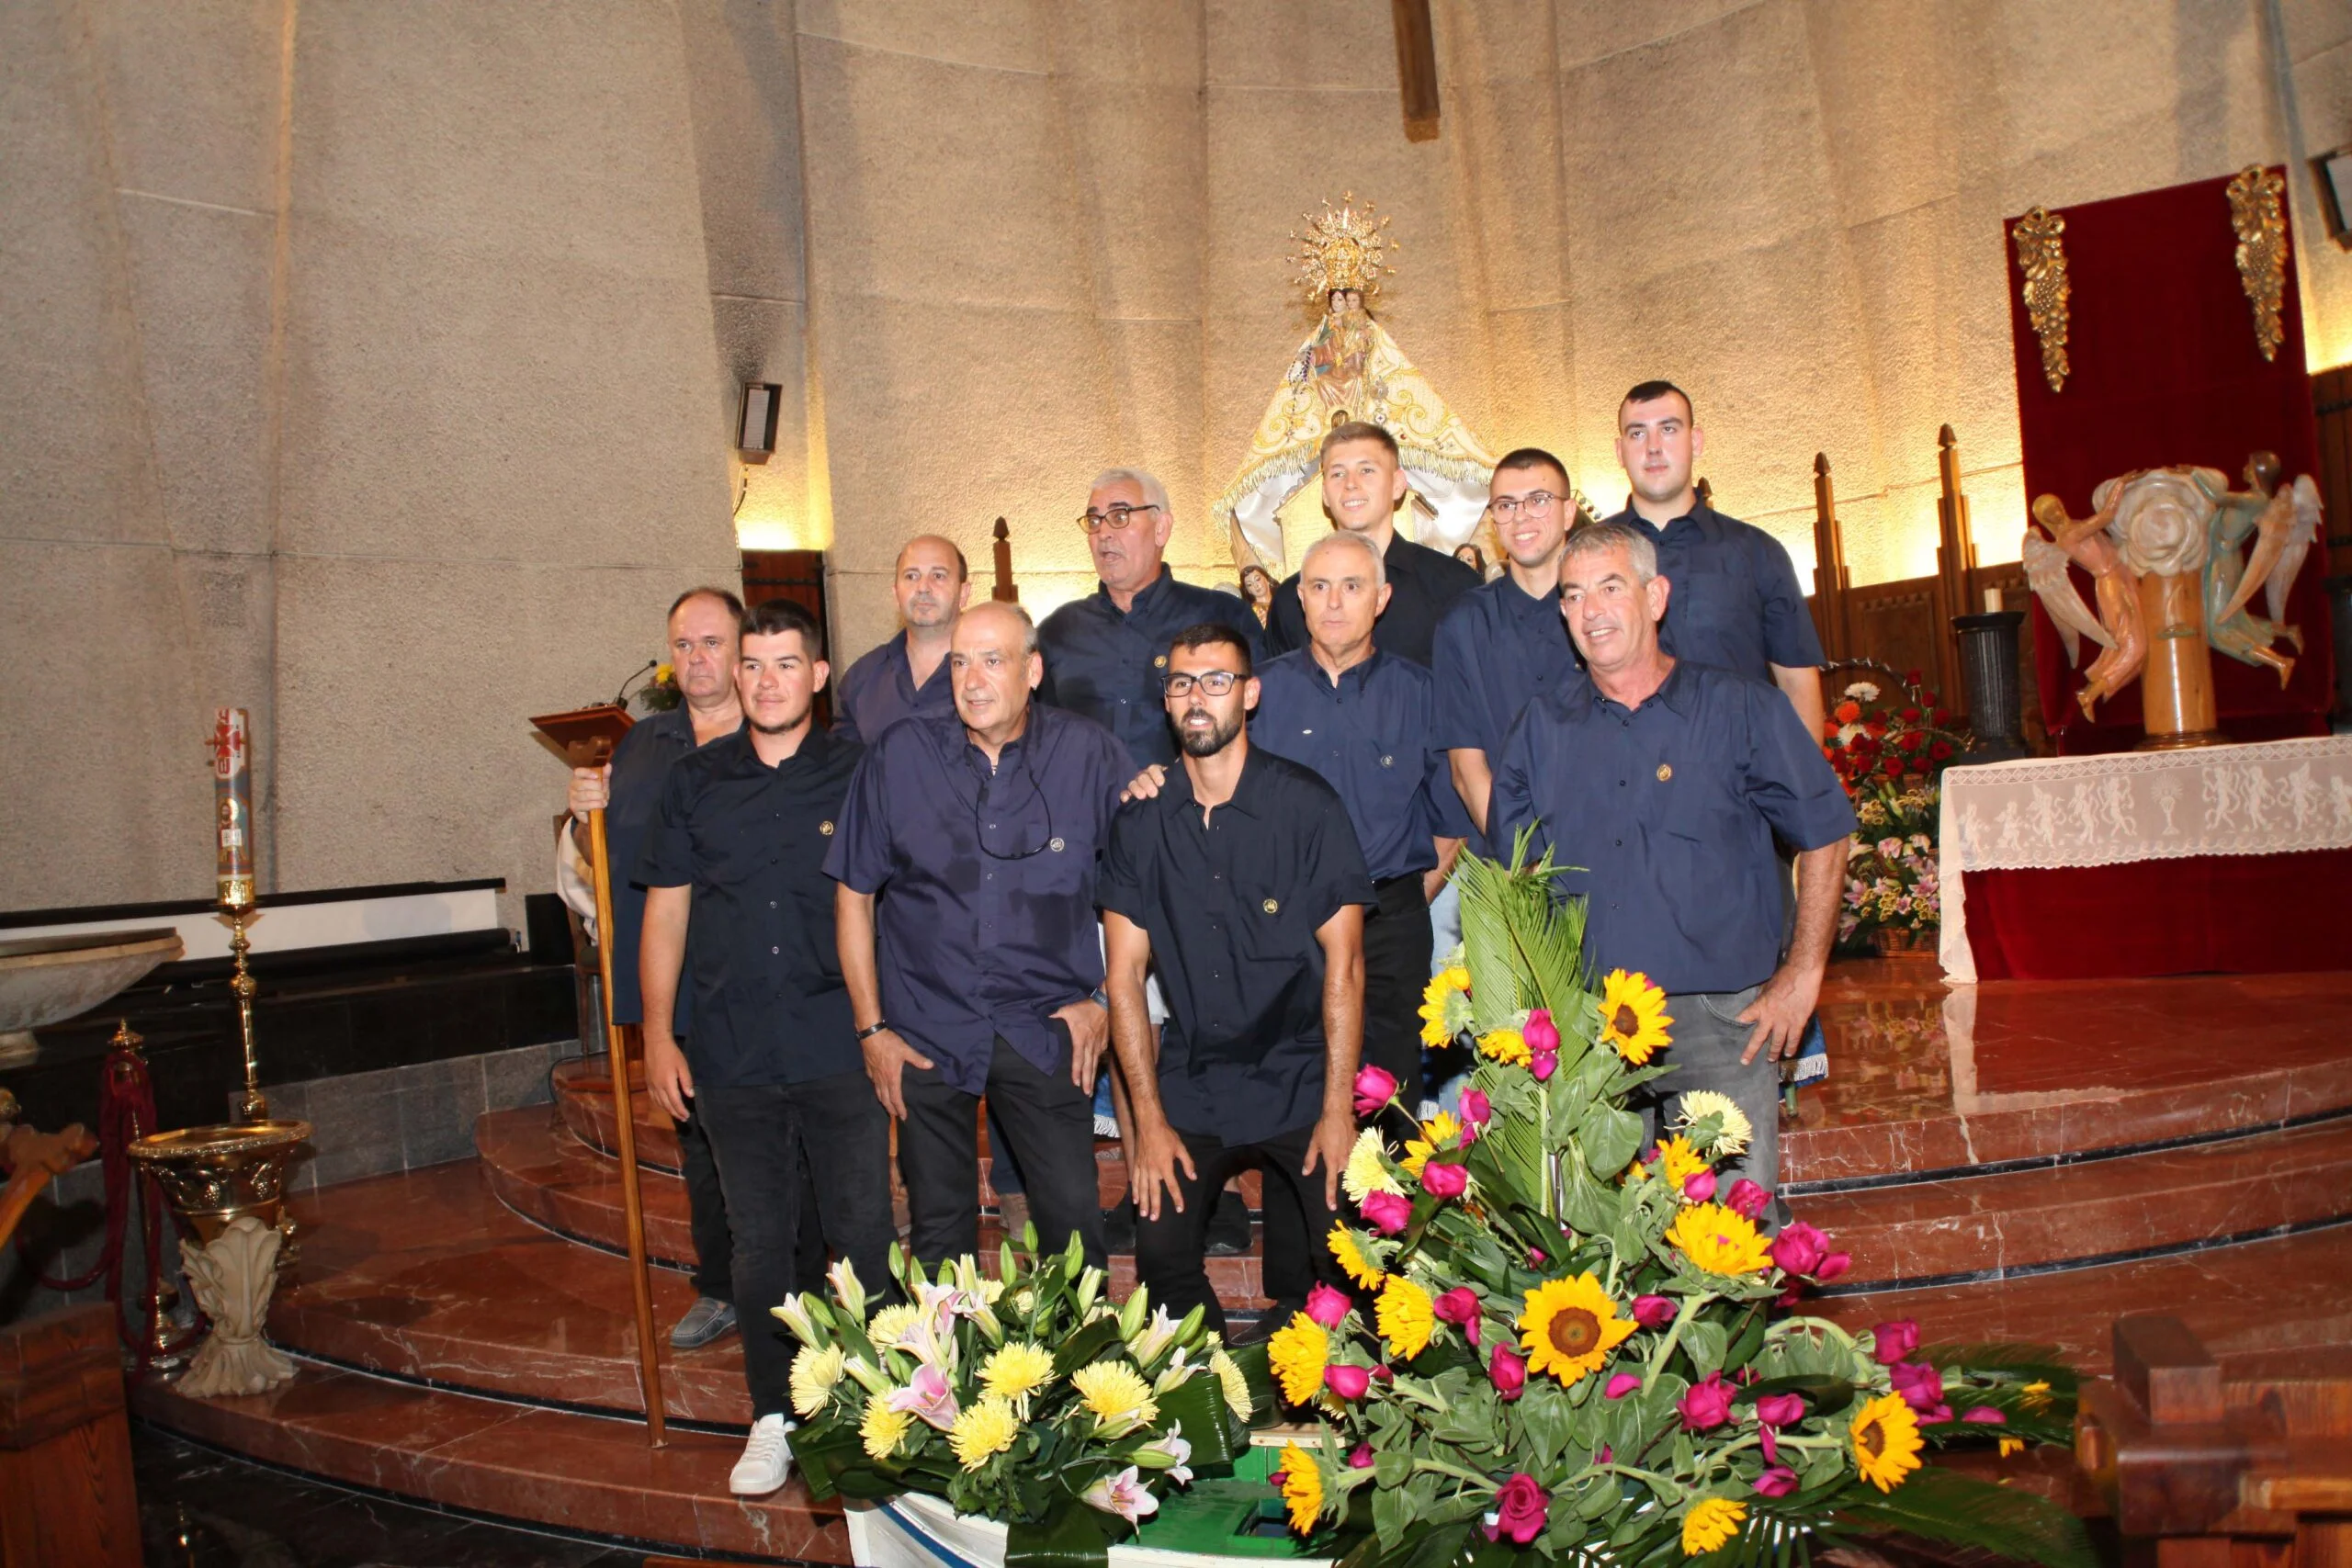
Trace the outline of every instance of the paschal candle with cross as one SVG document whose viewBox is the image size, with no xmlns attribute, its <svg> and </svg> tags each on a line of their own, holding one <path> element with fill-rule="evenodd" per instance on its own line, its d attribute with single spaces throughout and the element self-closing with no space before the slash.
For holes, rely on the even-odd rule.
<svg viewBox="0 0 2352 1568">
<path fill-rule="evenodd" d="M 254 874 L 248 711 L 242 708 L 222 707 L 216 710 L 216 724 L 209 744 L 216 793 L 217 874 L 220 903 L 229 908 L 249 908 L 254 901 Z"/>
</svg>

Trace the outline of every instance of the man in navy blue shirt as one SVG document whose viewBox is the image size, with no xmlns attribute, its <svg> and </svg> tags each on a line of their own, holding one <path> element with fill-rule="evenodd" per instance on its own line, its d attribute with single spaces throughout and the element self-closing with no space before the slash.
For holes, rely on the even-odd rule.
<svg viewBox="0 0 2352 1568">
<path fill-rule="evenodd" d="M 1826 716 L 1819 676 L 1824 652 L 1787 551 L 1770 534 L 1715 512 L 1698 498 L 1693 474 L 1705 443 L 1688 394 L 1670 382 L 1652 379 L 1633 387 L 1620 405 L 1617 451 L 1631 486 L 1628 508 L 1611 520 L 1637 529 L 1651 540 L 1673 597 L 1660 641 L 1669 656 L 1722 668 L 1781 688 L 1809 735 L 1822 737 Z"/>
<path fill-rule="evenodd" d="M 978 1247 L 978 1102 L 985 1092 L 1019 1162 L 1043 1247 L 1056 1251 L 1076 1231 L 1091 1262 L 1105 1262 L 1093 1156 L 1091 1094 L 1108 1029 L 1094 894 L 1098 861 L 1131 761 L 1115 738 L 1097 723 L 1030 701 L 1043 672 L 1032 622 L 1017 605 L 992 603 L 970 609 L 958 621 L 950 655 L 957 713 L 952 718 L 905 718 L 877 739 L 861 767 L 825 869 L 835 880 L 841 958 L 873 1092 L 901 1125 L 899 1161 L 910 1194 L 912 1252 L 928 1266 Z"/>
<path fill-rule="evenodd" d="M 828 676 L 816 625 L 800 606 L 772 599 L 744 617 L 737 683 L 746 719 L 742 730 L 675 761 L 663 784 L 661 810 L 637 872 L 647 891 L 640 963 L 648 1052 L 677 1050 L 671 1021 L 683 972 L 694 996 L 694 1029 L 677 1075 L 648 1080 L 650 1093 L 673 1116 L 704 1123 L 735 1231 L 735 1280 L 746 1301 L 765 1307 L 818 1284 L 817 1271 L 795 1258 L 801 1206 L 812 1190 L 826 1241 L 869 1280 L 885 1280 L 891 1230 L 887 1123 L 865 1079 L 836 949 L 832 887 L 822 868 L 861 750 L 814 729 L 812 699 Z M 790 1345 L 763 1309 L 743 1323 L 745 1372 L 755 1420 L 729 1485 L 739 1495 L 763 1495 L 782 1486 L 788 1472 Z"/>
<path fill-rule="evenodd" d="M 1665 653 L 1657 637 L 1672 594 L 1646 534 L 1611 522 L 1570 535 L 1562 563 L 1562 609 L 1589 676 L 1529 705 L 1507 740 L 1493 785 L 1490 836 L 1507 845 L 1521 828 L 1535 828 L 1532 855 L 1551 849 L 1562 871 L 1555 887 L 1587 899 L 1586 955 L 1597 972 L 1642 972 L 1668 993 L 1672 1035 L 1661 1095 L 1709 1088 L 1731 1095 L 1754 1126 L 1744 1173 L 1769 1189 L 1778 1184 L 1778 1058 L 1797 1054 L 1826 969 L 1854 815 L 1842 786 L 1784 697 L 1762 682 Z M 1784 888 L 1774 834 L 1798 848 L 1799 896 L 1792 943 L 1781 959 Z"/>
<path fill-rule="evenodd" d="M 1437 632 L 1433 664 L 1441 739 L 1449 750 L 1450 773 L 1459 798 L 1481 833 L 1486 826 L 1493 770 L 1511 726 L 1529 703 L 1579 675 L 1565 623 L 1559 613 L 1559 561 L 1567 531 L 1575 517 L 1575 498 L 1565 465 L 1549 452 L 1531 447 L 1514 450 L 1499 459 L 1490 483 L 1489 512 L 1505 557 L 1505 572 L 1456 599 Z"/>
<path fill-rule="evenodd" d="M 968 600 L 970 587 L 967 559 L 953 542 L 933 535 L 910 538 L 897 558 L 892 587 L 902 630 L 859 658 L 835 685 L 835 737 L 869 743 L 894 722 L 913 713 L 938 716 L 953 711 L 952 679 L 945 666 L 956 621 Z"/>
<path fill-rule="evenodd" d="M 1172 762 L 1176 751 L 1165 720 L 1159 688 L 1170 642 L 1180 630 L 1209 621 L 1232 626 L 1255 651 L 1261 633 L 1246 603 L 1232 595 L 1176 581 L 1163 558 L 1174 525 L 1164 488 L 1156 478 L 1141 469 L 1111 468 L 1096 478 L 1079 525 L 1085 532 L 1099 581 L 1096 592 L 1054 610 L 1037 630 L 1046 671 L 1038 700 L 1085 716 L 1109 729 L 1126 746 L 1135 767 Z"/>
</svg>

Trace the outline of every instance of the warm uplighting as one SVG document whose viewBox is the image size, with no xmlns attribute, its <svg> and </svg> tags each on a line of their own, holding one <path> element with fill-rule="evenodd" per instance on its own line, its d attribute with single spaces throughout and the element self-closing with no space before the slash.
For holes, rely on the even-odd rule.
<svg viewBox="0 0 2352 1568">
<path fill-rule="evenodd" d="M 820 529 L 798 518 L 784 515 L 739 515 L 735 521 L 738 549 L 745 551 L 824 550 L 830 547 L 829 530 Z"/>
</svg>

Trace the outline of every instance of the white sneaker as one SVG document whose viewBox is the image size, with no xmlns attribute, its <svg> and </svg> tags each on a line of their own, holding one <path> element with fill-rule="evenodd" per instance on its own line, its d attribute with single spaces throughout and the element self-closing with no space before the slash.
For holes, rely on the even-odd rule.
<svg viewBox="0 0 2352 1568">
<path fill-rule="evenodd" d="M 778 1413 L 759 1417 L 753 1425 L 745 1450 L 729 1474 L 729 1489 L 734 1495 L 751 1496 L 764 1495 L 781 1488 L 789 1477 L 791 1466 L 789 1435 L 796 1427 Z"/>
</svg>

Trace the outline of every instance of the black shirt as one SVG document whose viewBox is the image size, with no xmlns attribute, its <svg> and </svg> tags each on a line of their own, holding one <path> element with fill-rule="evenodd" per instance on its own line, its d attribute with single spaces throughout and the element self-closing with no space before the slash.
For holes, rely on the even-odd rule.
<svg viewBox="0 0 2352 1568">
<path fill-rule="evenodd" d="M 1177 753 L 1160 689 L 1170 645 L 1178 633 L 1201 623 L 1220 623 L 1240 633 L 1254 657 L 1261 651 L 1262 630 L 1246 603 L 1232 594 L 1178 581 L 1163 563 L 1159 577 L 1134 596 L 1129 610 L 1120 611 L 1105 588 L 1052 612 L 1039 628 L 1038 637 L 1046 669 L 1037 700 L 1084 716 L 1111 730 L 1125 745 L 1135 766 L 1173 763 Z"/>
<path fill-rule="evenodd" d="M 822 870 L 863 748 L 811 730 L 794 755 L 771 769 L 757 757 L 748 726 L 673 764 L 637 878 L 647 886 L 692 888 L 685 983 L 692 987 L 695 1026 L 684 1047 L 697 1083 L 719 1087 L 803 1082 L 863 1068 L 836 947 L 832 882 Z"/>
<path fill-rule="evenodd" d="M 1773 536 L 1752 525 L 1723 515 L 1702 502 L 1691 512 L 1658 527 L 1629 508 L 1610 520 L 1641 530 L 1656 546 L 1659 572 L 1671 584 L 1668 609 L 1660 626 L 1660 648 L 1678 658 L 1721 668 L 1770 684 L 1773 667 L 1818 667 L 1826 660 L 1789 553 Z"/>
<path fill-rule="evenodd" d="M 612 756 L 605 818 L 607 852 L 612 879 L 613 1022 L 638 1023 L 643 1019 L 638 961 L 646 892 L 634 875 L 660 812 L 663 785 L 673 761 L 697 750 L 690 710 L 683 705 L 650 715 L 635 723 L 617 744 Z M 682 1039 L 689 1033 L 690 998 L 682 993 L 677 1002 L 673 1032 Z"/>
<path fill-rule="evenodd" d="M 1251 746 L 1233 797 L 1204 818 L 1184 768 L 1172 768 L 1157 797 L 1125 806 L 1114 824 L 1099 894 L 1101 904 L 1145 929 L 1170 1016 L 1161 1033 L 1158 1083 L 1166 1116 L 1176 1130 L 1215 1134 L 1228 1145 L 1261 1141 L 1312 1123 L 1322 1107 L 1326 1045 L 1321 1006 L 1326 964 L 1316 932 L 1341 907 L 1375 901 L 1345 806 L 1329 784 L 1304 767 Z"/>
<path fill-rule="evenodd" d="M 1381 649 L 1425 668 L 1430 667 L 1437 626 L 1449 608 L 1463 594 L 1480 585 L 1482 579 L 1472 568 L 1450 556 L 1393 534 L 1383 558 L 1387 581 L 1392 591 L 1389 603 L 1377 622 L 1376 642 Z M 1277 589 L 1265 631 L 1266 652 L 1277 654 L 1305 648 L 1309 641 L 1299 595 L 1300 573 L 1294 573 Z"/>
</svg>

